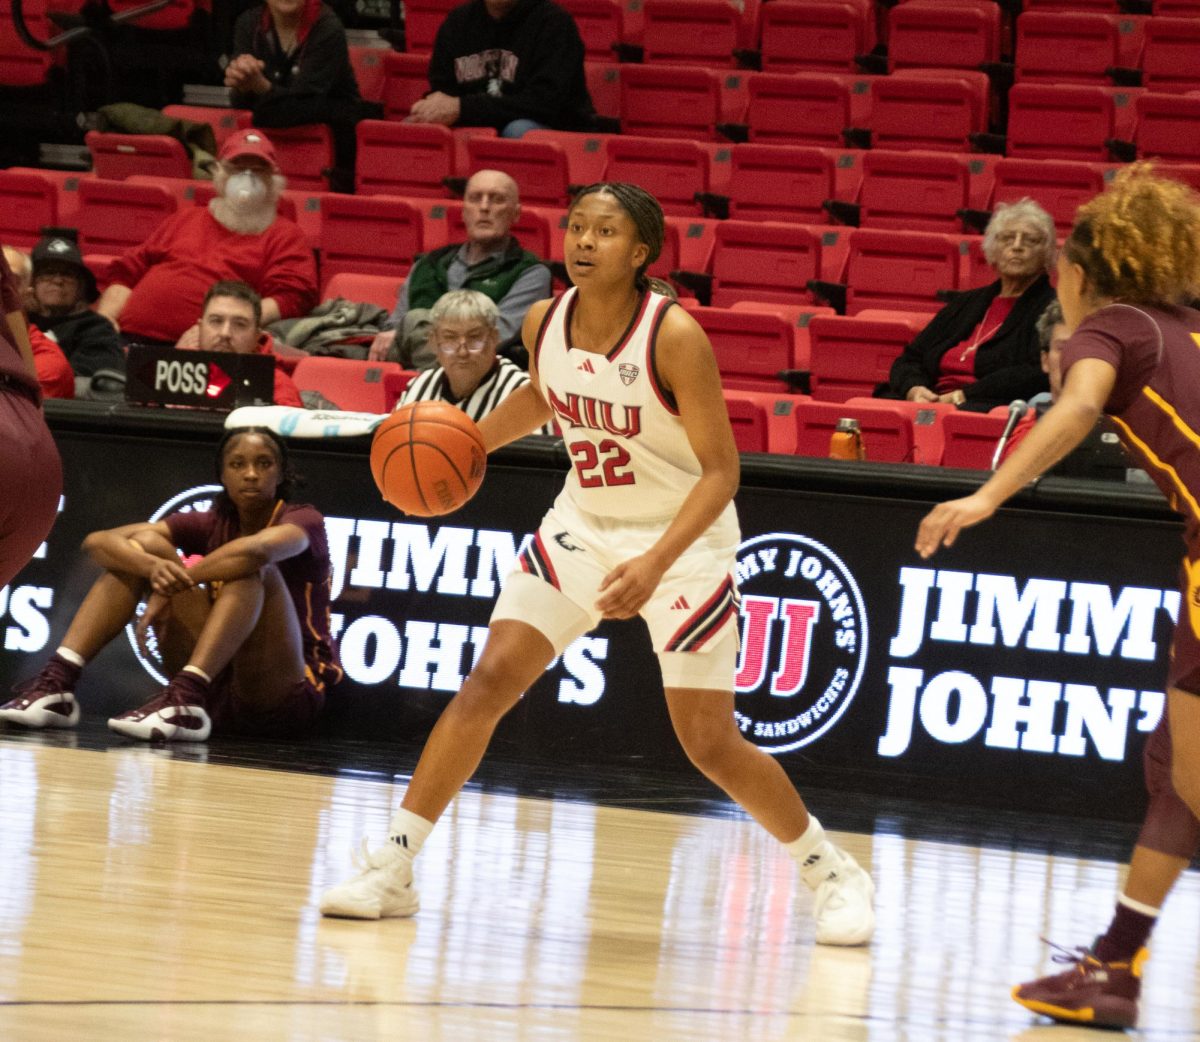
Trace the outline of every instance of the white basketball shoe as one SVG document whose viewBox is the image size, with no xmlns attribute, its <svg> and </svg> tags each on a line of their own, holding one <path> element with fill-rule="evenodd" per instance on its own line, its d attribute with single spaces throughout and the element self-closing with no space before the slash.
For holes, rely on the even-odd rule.
<svg viewBox="0 0 1200 1042">
<path fill-rule="evenodd" d="M 873 907 L 874 885 L 870 876 L 858 864 L 853 857 L 825 840 L 801 867 L 802 878 L 814 893 L 814 911 L 817 944 L 851 946 L 868 944 L 873 934 L 875 922 Z"/>
<path fill-rule="evenodd" d="M 419 894 L 413 886 L 412 856 L 391 840 L 382 848 L 370 852 L 364 839 L 362 850 L 354 853 L 354 863 L 359 872 L 355 877 L 328 890 L 321 896 L 320 909 L 323 916 L 374 920 L 391 917 L 411 917 L 419 910 Z"/>
</svg>

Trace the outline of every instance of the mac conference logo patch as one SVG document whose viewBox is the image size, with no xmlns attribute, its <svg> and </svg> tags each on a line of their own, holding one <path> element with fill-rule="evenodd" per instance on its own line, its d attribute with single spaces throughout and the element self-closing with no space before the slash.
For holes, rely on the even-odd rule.
<svg viewBox="0 0 1200 1042">
<path fill-rule="evenodd" d="M 792 533 L 772 533 L 744 541 L 738 551 L 737 575 L 741 593 L 741 647 L 735 680 L 737 725 L 746 737 L 771 754 L 788 752 L 817 740 L 837 723 L 852 702 L 864 672 L 868 642 L 867 618 L 858 584 L 843 562 L 827 547 L 813 539 Z"/>
<path fill-rule="evenodd" d="M 191 487 L 173 497 L 156 509 L 148 519 L 149 523 L 157 523 L 172 514 L 191 511 L 205 512 L 210 509 L 217 494 L 222 491 L 222 486 L 214 484 Z M 147 645 L 148 656 L 138 645 L 135 631 L 136 619 L 125 628 L 126 636 L 137 659 L 148 674 L 158 682 L 165 685 L 169 682 L 151 630 L 148 636 Z M 144 606 L 144 602 L 137 608 L 137 618 L 141 616 Z"/>
</svg>

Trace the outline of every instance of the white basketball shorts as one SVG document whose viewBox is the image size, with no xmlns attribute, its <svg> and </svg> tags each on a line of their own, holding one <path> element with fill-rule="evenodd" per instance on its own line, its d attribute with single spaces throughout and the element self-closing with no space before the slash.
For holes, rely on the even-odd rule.
<svg viewBox="0 0 1200 1042">
<path fill-rule="evenodd" d="M 492 614 L 492 621 L 507 619 L 525 622 L 544 634 L 558 654 L 581 635 L 597 627 L 602 617 L 595 607 L 601 582 L 617 565 L 647 551 L 664 532 L 665 522 L 642 523 L 596 516 L 577 508 L 564 490 L 557 499 L 507 579 Z M 739 597 L 735 577 L 736 551 L 741 537 L 733 505 L 676 560 L 640 612 L 647 624 L 666 687 L 732 690 L 737 657 Z"/>
</svg>

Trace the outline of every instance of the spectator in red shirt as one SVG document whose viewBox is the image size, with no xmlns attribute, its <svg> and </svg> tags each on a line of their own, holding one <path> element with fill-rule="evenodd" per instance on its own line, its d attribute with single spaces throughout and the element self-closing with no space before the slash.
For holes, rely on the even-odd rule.
<svg viewBox="0 0 1200 1042">
<path fill-rule="evenodd" d="M 35 370 L 43 396 L 49 398 L 71 399 L 75 397 L 75 373 L 59 345 L 34 325 L 27 323 Z M 31 283 L 31 262 L 28 255 L 10 246 L 4 246 L 3 251 L 19 291 L 22 304 L 27 313 L 32 296 Z"/>
<path fill-rule="evenodd" d="M 96 308 L 121 331 L 126 342 L 175 343 L 194 321 L 209 287 L 219 280 L 236 280 L 248 283 L 261 297 L 263 324 L 307 314 L 317 302 L 316 268 L 312 253 L 296 223 L 277 215 L 277 204 L 285 182 L 280 173 L 273 146 L 259 130 L 249 129 L 233 135 L 222 145 L 213 177 L 217 195 L 206 208 L 186 206 L 164 221 L 147 241 L 113 262 L 109 283 Z"/>
<path fill-rule="evenodd" d="M 196 349 L 243 354 L 264 354 L 274 357 L 272 334 L 261 328 L 263 302 L 250 286 L 242 282 L 226 280 L 213 284 L 206 294 L 198 327 L 198 340 L 186 334 L 176 346 L 182 349 Z M 302 408 L 304 404 L 295 384 L 276 359 L 274 404 Z"/>
</svg>

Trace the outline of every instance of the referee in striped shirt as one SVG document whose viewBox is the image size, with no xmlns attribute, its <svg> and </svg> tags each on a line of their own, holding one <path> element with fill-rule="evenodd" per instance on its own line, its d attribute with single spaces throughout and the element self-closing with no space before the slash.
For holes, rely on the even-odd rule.
<svg viewBox="0 0 1200 1042">
<path fill-rule="evenodd" d="M 461 289 L 447 292 L 437 300 L 430 312 L 430 342 L 436 353 L 437 366 L 420 373 L 402 394 L 397 407 L 418 401 L 444 400 L 461 409 L 477 422 L 514 391 L 529 382 L 528 374 L 508 359 L 497 354 L 499 339 L 499 308 L 489 297 L 475 290 Z M 540 433 L 554 434 L 548 424 Z"/>
</svg>

